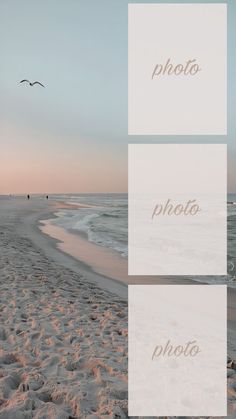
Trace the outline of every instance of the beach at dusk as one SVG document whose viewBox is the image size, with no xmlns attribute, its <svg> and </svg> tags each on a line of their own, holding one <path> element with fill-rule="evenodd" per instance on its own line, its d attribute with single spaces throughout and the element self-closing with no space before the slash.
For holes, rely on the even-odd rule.
<svg viewBox="0 0 236 419">
<path fill-rule="evenodd" d="M 54 213 L 73 210 L 71 204 L 51 198 L 48 202 L 43 196 L 34 196 L 28 200 L 24 197 L 1 197 L 1 253 L 2 257 L 0 277 L 1 302 L 0 307 L 0 342 L 1 346 L 0 359 L 0 389 L 1 411 L 0 415 L 1 419 L 36 418 L 97 418 L 101 417 L 118 418 L 128 417 L 127 409 L 128 395 L 127 370 L 128 321 L 127 316 L 127 289 L 128 277 L 122 279 L 113 278 L 98 272 L 105 272 L 110 269 L 111 262 L 122 258 L 118 252 L 112 251 L 96 244 L 91 245 L 86 237 L 71 233 L 74 238 L 82 241 L 70 242 L 69 251 L 76 244 L 77 256 L 61 250 L 62 243 L 41 232 L 41 226 L 44 220 L 52 219 Z M 236 313 L 236 291 L 228 288 L 228 407 L 233 417 L 235 409 L 236 363 L 236 335 L 235 331 Z M 177 278 L 130 278 L 132 283 L 183 284 L 193 285 L 194 281 Z M 103 257 L 98 268 L 96 258 L 102 249 Z M 84 210 L 85 205 L 81 196 L 81 208 L 77 204 L 76 211 Z M 78 259 L 79 245 L 87 243 L 81 250 L 82 258 Z M 104 252 L 108 252 L 108 267 L 105 265 Z M 96 266 L 87 264 L 93 256 Z M 86 264 L 86 251 L 91 252 Z M 89 195 L 86 200 L 92 199 Z"/>
<path fill-rule="evenodd" d="M 127 291 L 114 282 L 105 288 L 106 279 L 100 279 L 72 259 L 56 250 L 53 241 L 38 231 L 37 220 L 49 215 L 55 206 L 53 202 L 49 204 L 44 200 L 8 199 L 1 199 L 1 233 L 0 310 L 0 419 L 43 418 L 72 418 L 127 417 Z"/>
<path fill-rule="evenodd" d="M 152 419 L 236 417 L 236 91 L 232 86 L 236 72 L 235 38 L 236 4 L 235 0 L 111 0 L 52 0 L 43 2 L 28 0 L 0 0 L 0 38 L 1 60 L 0 91 L 0 373 L 0 419 Z"/>
</svg>

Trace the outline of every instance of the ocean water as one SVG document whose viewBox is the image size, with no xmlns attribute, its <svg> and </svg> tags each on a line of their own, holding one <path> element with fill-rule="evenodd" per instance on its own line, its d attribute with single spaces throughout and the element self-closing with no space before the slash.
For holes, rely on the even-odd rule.
<svg viewBox="0 0 236 419">
<path fill-rule="evenodd" d="M 61 200 L 70 204 L 81 204 L 89 207 L 87 208 L 61 210 L 56 213 L 57 217 L 52 223 L 62 227 L 73 233 L 78 233 L 86 235 L 87 239 L 92 242 L 104 247 L 110 248 L 120 253 L 122 257 L 128 257 L 128 198 L 127 194 L 79 194 L 77 195 L 54 195 L 53 199 Z"/>
<path fill-rule="evenodd" d="M 88 240 L 101 246 L 107 247 L 119 252 L 122 257 L 127 258 L 128 252 L 128 198 L 127 194 L 76 194 L 74 195 L 54 195 L 52 198 L 72 204 L 81 204 L 89 206 L 89 208 L 71 209 L 61 210 L 57 212 L 57 217 L 51 222 L 75 233 L 84 234 Z M 227 206 L 228 210 L 228 217 L 227 221 L 228 231 L 228 275 L 219 277 L 211 276 L 196 276 L 191 278 L 201 282 L 214 283 L 227 283 L 232 286 L 236 286 L 236 194 L 229 194 Z"/>
</svg>

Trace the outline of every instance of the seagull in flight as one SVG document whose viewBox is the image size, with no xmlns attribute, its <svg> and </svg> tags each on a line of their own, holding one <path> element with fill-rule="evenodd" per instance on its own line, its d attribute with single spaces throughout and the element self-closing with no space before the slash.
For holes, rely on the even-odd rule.
<svg viewBox="0 0 236 419">
<path fill-rule="evenodd" d="M 39 84 L 40 86 L 45 87 L 43 84 L 37 81 L 33 82 L 33 83 L 26 79 L 24 79 L 20 81 L 20 83 L 27 82 L 32 88 L 35 84 Z"/>
</svg>

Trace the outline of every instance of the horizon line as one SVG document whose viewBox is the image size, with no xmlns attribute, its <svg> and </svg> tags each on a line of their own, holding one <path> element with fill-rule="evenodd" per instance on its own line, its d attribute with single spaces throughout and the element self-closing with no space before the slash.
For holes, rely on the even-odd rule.
<svg viewBox="0 0 236 419">
<path fill-rule="evenodd" d="M 109 191 L 105 192 L 35 192 L 29 193 L 31 192 L 13 193 L 0 193 L 0 196 L 7 196 L 5 197 L 14 196 L 21 196 L 30 194 L 31 195 L 60 195 L 85 194 L 128 194 L 128 192 L 120 191 L 122 192 L 114 192 Z"/>
</svg>

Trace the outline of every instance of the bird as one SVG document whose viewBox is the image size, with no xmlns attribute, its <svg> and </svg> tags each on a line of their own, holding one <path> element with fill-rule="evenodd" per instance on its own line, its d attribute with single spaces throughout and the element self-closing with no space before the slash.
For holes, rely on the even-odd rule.
<svg viewBox="0 0 236 419">
<path fill-rule="evenodd" d="M 26 79 L 24 79 L 20 81 L 20 83 L 27 82 L 28 82 L 31 87 L 32 87 L 36 84 L 38 84 L 43 87 L 45 87 L 43 84 L 37 81 L 33 82 L 33 83 Z"/>
</svg>

